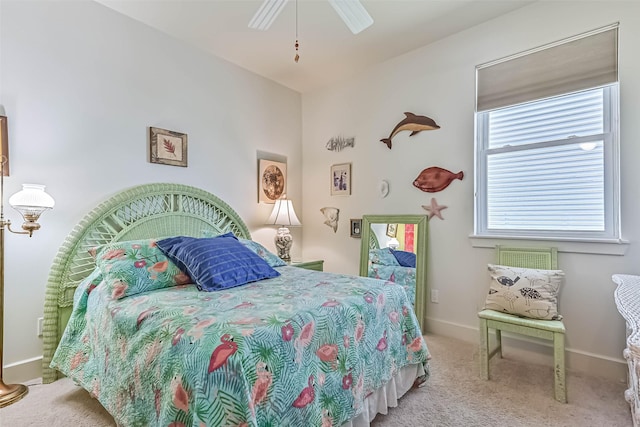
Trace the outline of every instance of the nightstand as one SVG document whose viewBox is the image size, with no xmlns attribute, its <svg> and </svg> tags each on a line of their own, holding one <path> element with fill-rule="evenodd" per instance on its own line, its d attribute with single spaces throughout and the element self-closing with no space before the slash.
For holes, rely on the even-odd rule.
<svg viewBox="0 0 640 427">
<path fill-rule="evenodd" d="M 288 265 L 292 266 L 306 269 L 310 270 L 323 271 L 323 266 L 324 260 L 314 260 L 312 261 L 291 261 Z"/>
</svg>

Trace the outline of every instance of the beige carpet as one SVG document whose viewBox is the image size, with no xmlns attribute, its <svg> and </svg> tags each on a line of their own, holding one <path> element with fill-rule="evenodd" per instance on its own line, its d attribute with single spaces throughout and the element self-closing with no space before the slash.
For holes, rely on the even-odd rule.
<svg viewBox="0 0 640 427">
<path fill-rule="evenodd" d="M 476 345 L 440 336 L 427 336 L 427 342 L 433 357 L 431 364 L 431 377 L 426 386 L 411 391 L 400 400 L 400 407 L 392 408 L 387 416 L 378 415 L 372 425 L 376 427 L 413 427 L 506 426 L 510 427 L 525 426 L 538 427 L 542 426 L 623 427 L 632 426 L 629 408 L 623 397 L 626 384 L 569 372 L 567 380 L 569 404 L 557 403 L 552 397 L 553 381 L 551 366 L 531 366 L 508 358 L 491 360 L 492 381 L 483 381 L 478 378 L 478 354 Z M 87 392 L 65 379 L 49 385 L 34 384 L 24 399 L 0 411 L 0 426 L 5 427 L 92 427 L 115 426 L 114 422 L 97 401 L 89 397 Z"/>
</svg>

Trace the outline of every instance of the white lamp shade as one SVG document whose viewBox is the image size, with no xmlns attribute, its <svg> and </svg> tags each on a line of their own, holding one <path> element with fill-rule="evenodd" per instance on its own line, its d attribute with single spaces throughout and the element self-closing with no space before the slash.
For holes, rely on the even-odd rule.
<svg viewBox="0 0 640 427">
<path fill-rule="evenodd" d="M 23 184 L 23 189 L 13 195 L 9 199 L 9 203 L 13 208 L 17 210 L 22 214 L 35 214 L 40 215 L 44 210 L 53 208 L 55 204 L 54 200 L 50 195 L 45 192 L 45 186 L 37 184 Z"/>
<path fill-rule="evenodd" d="M 395 250 L 396 249 L 399 247 L 399 241 L 395 238 L 390 238 L 387 244 L 387 248 L 388 247 Z"/>
<path fill-rule="evenodd" d="M 300 226 L 301 224 L 295 213 L 293 206 L 292 201 L 287 199 L 279 199 L 275 201 L 274 207 L 271 214 L 266 223 L 266 224 L 270 225 L 291 226 Z"/>
</svg>

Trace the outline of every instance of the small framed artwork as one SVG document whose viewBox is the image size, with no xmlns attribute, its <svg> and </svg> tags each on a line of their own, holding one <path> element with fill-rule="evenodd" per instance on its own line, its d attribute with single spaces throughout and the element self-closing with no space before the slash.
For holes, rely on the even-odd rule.
<svg viewBox="0 0 640 427">
<path fill-rule="evenodd" d="M 343 164 L 337 164 L 331 166 L 331 195 L 351 195 L 351 163 L 345 163 Z"/>
<path fill-rule="evenodd" d="M 397 234 L 397 224 L 387 224 L 386 234 L 388 237 L 395 238 Z"/>
<path fill-rule="evenodd" d="M 361 234 L 362 220 L 360 219 L 351 219 L 350 222 L 350 237 L 357 238 L 361 238 Z"/>
<path fill-rule="evenodd" d="M 259 159 L 258 184 L 258 202 L 262 202 L 274 204 L 276 200 L 286 194 L 286 178 L 287 168 L 286 163 L 263 159 Z"/>
<path fill-rule="evenodd" d="M 154 163 L 177 166 L 187 167 L 187 134 L 177 132 L 154 127 L 150 127 L 150 162 Z"/>
</svg>

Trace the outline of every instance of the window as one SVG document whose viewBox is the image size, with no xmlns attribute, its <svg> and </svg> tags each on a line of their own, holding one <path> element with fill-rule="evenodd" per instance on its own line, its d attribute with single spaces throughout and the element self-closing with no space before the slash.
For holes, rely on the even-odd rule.
<svg viewBox="0 0 640 427">
<path fill-rule="evenodd" d="M 478 110 L 476 114 L 476 211 L 475 235 L 481 236 L 589 240 L 619 239 L 618 160 L 618 109 L 617 54 L 606 53 L 591 67 L 601 71 L 606 68 L 602 78 L 593 80 L 594 72 L 587 72 L 583 66 L 577 79 L 572 77 L 576 73 L 571 56 L 582 56 L 595 47 L 589 44 L 604 43 L 608 50 L 616 50 L 617 30 L 611 33 L 600 31 L 591 36 L 572 39 L 579 42 L 573 45 L 563 42 L 552 47 L 535 51 L 536 59 L 521 53 L 516 59 L 497 62 L 498 68 L 478 71 Z M 547 77 L 543 76 L 552 57 L 556 59 L 555 68 Z M 531 69 L 537 69 L 534 78 L 539 80 L 531 84 Z M 561 83 L 569 85 L 562 87 L 557 84 L 559 72 L 562 76 Z M 509 73 L 506 82 L 500 77 L 507 69 Z M 565 64 L 557 57 L 568 57 Z M 589 79 L 584 78 L 583 73 L 589 74 Z M 552 52 L 560 48 L 562 52 Z"/>
</svg>

